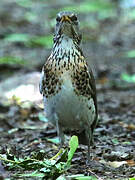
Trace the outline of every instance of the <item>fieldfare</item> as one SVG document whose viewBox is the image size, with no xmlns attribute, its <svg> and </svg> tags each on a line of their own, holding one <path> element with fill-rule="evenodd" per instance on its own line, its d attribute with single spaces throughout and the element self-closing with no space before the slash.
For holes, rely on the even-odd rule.
<svg viewBox="0 0 135 180">
<path fill-rule="evenodd" d="M 93 132 L 97 122 L 98 117 L 97 108 L 96 89 L 95 85 L 95 81 L 91 70 L 87 63 L 82 51 L 80 47 L 81 38 L 81 34 L 79 30 L 79 23 L 77 17 L 74 13 L 70 12 L 59 12 L 56 18 L 56 26 L 54 36 L 54 44 L 51 53 L 49 57 L 45 63 L 42 70 L 42 74 L 40 84 L 40 91 L 43 95 L 45 112 L 47 117 L 49 121 L 56 125 L 57 129 L 57 133 L 60 139 L 61 144 L 65 143 L 64 142 L 64 135 L 63 133 L 64 129 L 73 130 L 79 130 L 80 133 L 84 132 L 88 143 L 88 155 L 90 155 L 90 145 L 93 140 Z"/>
</svg>

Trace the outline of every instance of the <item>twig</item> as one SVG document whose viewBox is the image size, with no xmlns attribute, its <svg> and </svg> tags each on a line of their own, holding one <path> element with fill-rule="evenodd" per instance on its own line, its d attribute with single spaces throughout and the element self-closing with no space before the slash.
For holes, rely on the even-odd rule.
<svg viewBox="0 0 135 180">
<path fill-rule="evenodd" d="M 88 171 L 92 174 L 99 180 L 105 180 L 103 179 L 96 174 L 92 171 L 89 169 Z"/>
</svg>

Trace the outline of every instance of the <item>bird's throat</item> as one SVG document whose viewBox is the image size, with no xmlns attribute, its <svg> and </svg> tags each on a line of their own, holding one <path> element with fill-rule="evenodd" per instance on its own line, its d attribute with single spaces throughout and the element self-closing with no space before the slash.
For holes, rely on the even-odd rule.
<svg viewBox="0 0 135 180">
<path fill-rule="evenodd" d="M 80 57 L 82 56 L 81 51 L 77 44 L 72 40 L 73 39 L 66 36 L 61 36 L 54 44 L 53 49 L 51 54 L 52 58 L 56 60 L 58 64 L 63 62 L 63 66 L 66 62 L 66 64 L 72 63 L 76 63 L 79 58 Z"/>
</svg>

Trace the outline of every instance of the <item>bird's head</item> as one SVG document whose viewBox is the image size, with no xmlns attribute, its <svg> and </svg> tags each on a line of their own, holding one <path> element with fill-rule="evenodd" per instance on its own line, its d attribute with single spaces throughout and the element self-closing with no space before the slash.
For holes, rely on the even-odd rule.
<svg viewBox="0 0 135 180">
<path fill-rule="evenodd" d="M 54 37 L 54 41 L 58 41 L 56 40 L 63 35 L 64 36 L 66 36 L 72 39 L 78 44 L 80 44 L 81 40 L 81 34 L 79 30 L 79 23 L 77 17 L 77 15 L 71 12 L 61 12 L 57 14 L 56 21 L 56 25 Z"/>
</svg>

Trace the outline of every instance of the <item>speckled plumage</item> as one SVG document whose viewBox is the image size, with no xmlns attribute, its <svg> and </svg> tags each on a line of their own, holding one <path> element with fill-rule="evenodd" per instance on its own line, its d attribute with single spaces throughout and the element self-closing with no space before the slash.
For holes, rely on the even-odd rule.
<svg viewBox="0 0 135 180">
<path fill-rule="evenodd" d="M 79 46 L 80 40 L 80 34 L 76 31 L 75 26 L 75 22 L 63 20 L 62 22 L 64 25 L 58 29 L 57 25 L 56 27 L 54 39 L 54 45 L 51 54 L 43 67 L 41 80 L 40 85 L 40 91 L 43 95 L 46 115 L 49 120 L 50 121 L 57 126 L 57 131 L 62 143 L 64 142 L 63 129 L 76 129 L 80 131 L 80 132 L 85 131 L 88 142 L 89 147 L 92 140 L 93 131 L 97 123 L 97 112 L 96 91 L 94 79 L 92 72 L 88 66 L 82 51 Z M 76 16 L 72 13 L 67 12 L 63 12 L 59 15 L 62 19 L 64 15 L 70 19 L 72 16 Z M 68 32 L 64 29 L 69 28 Z M 71 27 L 71 33 L 69 31 Z"/>
</svg>

